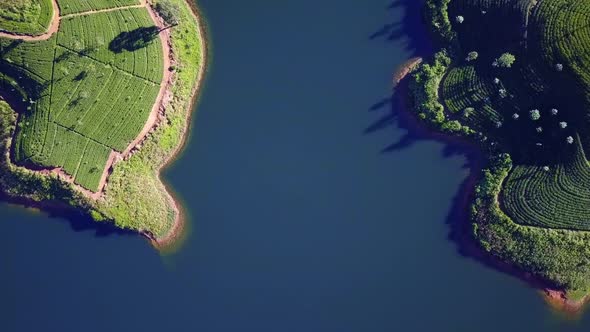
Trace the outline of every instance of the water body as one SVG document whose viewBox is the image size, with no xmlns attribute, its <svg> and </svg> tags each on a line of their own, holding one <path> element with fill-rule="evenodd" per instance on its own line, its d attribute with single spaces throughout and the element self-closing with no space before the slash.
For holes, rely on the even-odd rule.
<svg viewBox="0 0 590 332">
<path fill-rule="evenodd" d="M 449 241 L 447 220 L 460 185 L 468 176 L 465 154 L 447 155 L 447 144 L 415 139 L 388 115 L 391 107 L 372 107 L 390 94 L 391 74 L 398 65 L 415 54 L 429 51 L 418 24 L 418 1 L 360 0 L 293 0 L 273 1 L 201 0 L 200 5 L 208 19 L 212 41 L 212 63 L 186 152 L 165 175 L 187 206 L 192 232 L 180 252 L 162 257 L 138 236 L 100 234 L 93 229 L 73 228 L 68 221 L 7 204 L 0 204 L 0 331 L 26 331 L 254 331 L 258 332 L 317 331 L 359 332 L 404 331 L 588 331 L 590 314 L 572 323 L 551 312 L 537 292 L 520 281 L 458 254 L 456 243 Z"/>
</svg>

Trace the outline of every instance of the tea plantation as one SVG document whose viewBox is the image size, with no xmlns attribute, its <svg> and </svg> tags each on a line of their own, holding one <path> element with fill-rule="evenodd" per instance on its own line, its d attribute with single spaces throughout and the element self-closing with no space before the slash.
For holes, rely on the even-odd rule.
<svg viewBox="0 0 590 332">
<path fill-rule="evenodd" d="M 30 34 L 35 35 L 43 33 L 48 29 L 54 13 L 53 11 L 52 0 L 10 0 L 0 2 L 0 31 L 3 31 L 20 34 Z"/>
<path fill-rule="evenodd" d="M 416 112 L 434 128 L 479 143 L 489 160 L 476 191 L 472 211 L 473 235 L 487 252 L 573 294 L 584 294 L 590 292 L 590 235 L 590 165 L 587 158 L 590 150 L 590 0 L 428 0 L 426 9 L 429 22 L 442 44 L 441 50 L 430 63 L 426 63 L 416 70 L 410 83 Z"/>
<path fill-rule="evenodd" d="M 16 163 L 34 168 L 60 168 L 75 179 L 75 183 L 95 192 L 111 151 L 123 151 L 134 140 L 144 127 L 157 97 L 163 77 L 163 53 L 157 29 L 146 8 L 122 7 L 114 10 L 94 12 L 85 11 L 139 4 L 138 1 L 123 0 L 80 1 L 59 0 L 62 16 L 59 31 L 48 40 L 31 42 L 18 40 L 0 39 L 0 71 L 2 75 L 2 90 L 16 93 L 22 102 L 16 137 L 13 147 L 13 158 Z"/>
<path fill-rule="evenodd" d="M 85 12 L 90 12 L 99 10 L 108 9 L 133 5 L 137 5 L 141 2 L 138 0 L 58 0 L 62 15 L 68 15 Z"/>
</svg>

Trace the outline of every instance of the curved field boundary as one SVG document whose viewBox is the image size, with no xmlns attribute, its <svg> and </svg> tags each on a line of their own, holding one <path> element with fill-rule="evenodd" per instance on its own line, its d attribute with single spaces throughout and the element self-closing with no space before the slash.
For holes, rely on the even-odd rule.
<svg viewBox="0 0 590 332">
<path fill-rule="evenodd" d="M 168 69 L 171 64 L 170 32 L 166 29 L 165 23 L 160 20 L 147 0 L 141 0 L 140 5 L 134 5 L 95 10 L 60 16 L 59 7 L 56 0 L 53 0 L 54 14 L 50 29 L 44 34 L 36 36 L 19 35 L 8 33 L 0 33 L 0 38 L 29 41 L 42 41 L 51 38 L 53 34 L 57 33 L 59 29 L 60 18 L 65 18 L 96 14 L 134 8 L 145 8 L 148 12 L 155 26 L 163 30 L 159 33 L 163 54 L 163 77 L 160 83 L 160 89 L 149 116 L 142 130 L 123 152 L 111 151 L 107 163 L 103 169 L 97 192 L 85 189 L 78 185 L 74 186 L 88 197 L 95 200 L 100 198 L 103 195 L 105 186 L 107 182 L 109 174 L 114 164 L 128 157 L 133 151 L 146 137 L 158 122 L 160 110 L 164 107 L 165 97 L 171 84 L 171 74 Z M 68 182 L 73 183 L 73 177 L 60 168 L 56 168 L 48 171 L 56 174 Z"/>
<path fill-rule="evenodd" d="M 95 14 L 109 12 L 127 9 L 134 8 L 141 8 L 147 6 L 147 0 L 142 0 L 140 4 L 136 5 L 123 6 L 96 10 L 92 10 L 84 12 L 77 13 L 65 15 L 61 16 L 61 18 L 65 18 L 81 16 Z"/>
<path fill-rule="evenodd" d="M 156 171 L 158 180 L 164 185 L 165 192 L 173 206 L 175 213 L 174 224 L 166 234 L 162 236 L 156 237 L 149 234 L 143 233 L 151 242 L 153 246 L 159 250 L 173 251 L 180 246 L 185 235 L 185 216 L 180 204 L 174 196 L 174 192 L 168 187 L 162 177 L 162 172 L 174 162 L 178 156 L 185 147 L 189 133 L 188 128 L 190 125 L 190 120 L 193 115 L 199 94 L 203 86 L 203 82 L 207 71 L 208 57 L 208 49 L 207 36 L 204 18 L 203 18 L 195 2 L 192 3 L 188 0 L 187 2 L 190 8 L 190 14 L 197 23 L 197 31 L 203 52 L 202 64 L 199 66 L 196 83 L 191 92 L 190 103 L 190 107 L 186 114 L 187 129 L 184 133 L 179 144 L 176 147 L 168 156 L 162 165 L 159 166 Z"/>
<path fill-rule="evenodd" d="M 171 73 L 168 69 L 171 65 L 170 31 L 166 30 L 164 23 L 159 20 L 157 15 L 146 0 L 142 0 L 142 4 L 138 7 L 145 7 L 148 11 L 155 25 L 162 30 L 159 34 L 160 41 L 162 46 L 164 62 L 163 67 L 163 76 L 160 85 L 160 90 L 157 96 L 149 116 L 142 130 L 121 154 L 113 150 L 103 171 L 97 192 L 90 195 L 91 198 L 96 199 L 100 198 L 104 192 L 104 190 L 110 172 L 115 163 L 128 157 L 133 151 L 146 137 L 150 132 L 158 123 L 160 110 L 164 108 L 165 97 L 172 83 L 171 78 Z M 76 15 L 82 15 L 85 13 L 73 14 Z M 139 6 L 124 7 L 131 8 Z M 120 6 L 118 9 L 124 8 Z M 93 11 L 96 13 L 101 11 Z"/>
<path fill-rule="evenodd" d="M 5 31 L 0 31 L 0 38 L 28 41 L 42 41 L 47 40 L 57 33 L 59 29 L 60 20 L 63 18 L 67 18 L 94 14 L 115 11 L 126 9 L 147 7 L 151 15 L 151 7 L 146 0 L 141 0 L 141 3 L 137 5 L 133 5 L 110 8 L 83 12 L 65 15 L 61 16 L 59 6 L 56 0 L 52 0 L 53 11 L 53 15 L 50 26 L 45 33 L 38 35 L 18 34 Z M 157 23 L 157 20 L 153 21 Z"/>
<path fill-rule="evenodd" d="M 57 32 L 59 28 L 60 18 L 60 10 L 56 0 L 52 0 L 53 14 L 50 25 L 48 29 L 45 33 L 38 35 L 33 35 L 21 34 L 6 32 L 0 32 L 0 38 L 14 39 L 18 40 L 31 41 L 39 41 L 48 40 L 51 36 Z"/>
</svg>

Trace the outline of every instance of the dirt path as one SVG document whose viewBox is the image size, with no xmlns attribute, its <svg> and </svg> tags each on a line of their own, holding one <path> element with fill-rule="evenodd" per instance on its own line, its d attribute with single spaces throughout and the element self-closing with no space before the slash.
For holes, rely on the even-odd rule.
<svg viewBox="0 0 590 332">
<path fill-rule="evenodd" d="M 61 19 L 82 16 L 100 13 L 136 8 L 140 8 L 149 7 L 147 0 L 141 0 L 140 4 L 96 10 L 95 10 L 65 15 L 61 16 L 57 0 L 52 0 L 53 11 L 53 15 L 50 26 L 45 33 L 38 35 L 20 34 L 8 32 L 0 32 L 0 38 L 28 41 L 39 41 L 48 40 L 54 34 L 58 32 Z"/>
<path fill-rule="evenodd" d="M 59 28 L 60 18 L 60 10 L 56 0 L 52 0 L 53 11 L 53 15 L 52 17 L 50 26 L 46 32 L 40 35 L 34 35 L 18 34 L 6 32 L 0 32 L 0 37 L 10 39 L 22 40 L 27 41 L 39 41 L 48 40 L 53 34 L 57 32 Z"/>
<path fill-rule="evenodd" d="M 122 153 L 112 152 L 106 165 L 103 171 L 97 192 L 87 196 L 93 199 L 97 199 L 101 197 L 104 192 L 110 173 L 114 164 L 121 160 L 128 158 L 141 143 L 155 126 L 160 118 L 160 111 L 164 112 L 166 101 L 164 97 L 169 94 L 169 90 L 172 83 L 172 75 L 169 69 L 171 65 L 170 31 L 166 27 L 164 22 L 157 15 L 149 4 L 147 0 L 141 0 L 141 5 L 132 7 L 137 8 L 145 7 L 149 13 L 155 25 L 162 30 L 159 34 L 160 41 L 162 46 L 163 54 L 163 77 L 160 86 L 160 90 L 149 116 L 142 130 L 138 135 L 128 146 Z"/>
<path fill-rule="evenodd" d="M 166 102 L 165 98 L 169 93 L 172 82 L 172 74 L 168 69 L 171 65 L 171 46 L 170 33 L 165 24 L 154 11 L 147 0 L 141 0 L 140 4 L 99 10 L 90 11 L 60 16 L 59 8 L 57 4 L 57 0 L 53 0 L 54 12 L 51 25 L 47 32 L 41 35 L 36 36 L 26 35 L 20 35 L 0 32 L 0 37 L 28 41 L 38 41 L 50 39 L 52 35 L 58 31 L 61 18 L 74 17 L 121 10 L 132 8 L 144 8 L 148 11 L 151 18 L 155 25 L 161 30 L 159 36 L 163 52 L 163 77 L 160 86 L 160 91 L 155 101 L 149 116 L 142 130 L 123 152 L 112 151 L 106 164 L 96 192 L 88 190 L 76 185 L 77 189 L 91 199 L 96 200 L 100 198 L 103 194 L 112 168 L 118 161 L 123 160 L 130 156 L 146 137 L 158 122 L 160 118 L 160 112 L 164 110 Z M 57 175 L 64 180 L 73 184 L 74 178 L 59 168 L 55 169 L 40 171 L 43 173 L 52 173 Z"/>
<path fill-rule="evenodd" d="M 102 13 L 116 11 L 134 8 L 142 8 L 146 6 L 146 1 L 141 0 L 141 4 L 135 5 L 123 6 L 119 7 L 109 8 L 97 10 L 92 10 L 84 12 L 70 14 L 62 16 L 61 17 L 62 19 L 65 18 L 75 17 L 88 15 Z"/>
<path fill-rule="evenodd" d="M 190 11 L 193 18 L 197 23 L 199 39 L 200 40 L 203 54 L 202 59 L 202 63 L 199 67 L 196 84 L 193 87 L 191 94 L 191 102 L 189 111 L 186 114 L 186 122 L 187 128 L 185 131 L 181 142 L 168 157 L 164 164 L 158 168 L 157 173 L 159 181 L 165 185 L 161 178 L 162 170 L 169 166 L 175 159 L 178 154 L 185 146 L 188 134 L 188 128 L 197 98 L 201 90 L 206 71 L 208 57 L 208 46 L 204 20 L 200 16 L 199 11 L 195 2 L 187 1 L 191 9 Z M 175 223 L 168 233 L 163 236 L 155 238 L 148 237 L 151 241 L 153 246 L 162 251 L 174 250 L 183 243 L 181 243 L 186 235 L 185 230 L 186 227 L 183 212 L 178 202 L 173 196 L 172 192 L 166 187 L 166 192 L 175 209 L 176 215 Z"/>
<path fill-rule="evenodd" d="M 164 97 L 167 93 L 168 88 L 171 86 L 171 72 L 168 70 L 171 65 L 170 30 L 164 30 L 166 27 L 164 23 L 157 16 L 151 6 L 144 4 L 146 7 L 152 19 L 157 27 L 162 30 L 159 34 L 159 36 L 161 43 L 164 57 L 163 72 L 163 77 L 160 86 L 160 90 L 149 117 L 143 129 L 133 142 L 129 145 L 125 151 L 121 154 L 123 158 L 127 157 L 133 148 L 137 146 L 147 135 L 157 122 L 159 111 L 164 108 Z"/>
</svg>

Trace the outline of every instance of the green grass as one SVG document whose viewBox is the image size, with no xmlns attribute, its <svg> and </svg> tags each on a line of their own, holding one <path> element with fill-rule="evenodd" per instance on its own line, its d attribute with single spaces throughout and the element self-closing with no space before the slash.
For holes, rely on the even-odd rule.
<svg viewBox="0 0 590 332">
<path fill-rule="evenodd" d="M 18 125 L 14 159 L 19 164 L 50 168 L 60 167 L 75 179 L 75 183 L 94 191 L 98 189 L 99 180 L 107 161 L 110 150 L 123 151 L 142 130 L 148 118 L 159 91 L 163 73 L 162 46 L 147 10 L 143 8 L 132 8 L 63 18 L 58 34 L 46 41 L 34 42 L 22 42 L 10 40 L 0 40 L 0 69 L 10 80 L 23 88 L 24 92 L 23 98 L 26 108 Z"/>
<path fill-rule="evenodd" d="M 172 30 L 173 49 L 177 60 L 176 69 L 177 78 L 172 90 L 174 97 L 171 103 L 166 110 L 167 119 L 144 143 L 140 152 L 136 154 L 128 161 L 117 165 L 110 177 L 106 198 L 99 206 L 99 210 L 104 213 L 107 218 L 115 220 L 116 224 L 123 228 L 146 230 L 157 236 L 163 236 L 170 230 L 176 217 L 172 202 L 164 186 L 158 178 L 158 169 L 164 164 L 171 154 L 179 145 L 188 128 L 187 115 L 191 111 L 190 106 L 192 90 L 196 81 L 199 70 L 204 64 L 204 40 L 199 40 L 197 23 L 192 18 L 190 14 L 190 8 L 184 0 L 169 0 L 178 5 L 181 10 L 180 24 Z"/>
<path fill-rule="evenodd" d="M 501 196 L 506 212 L 514 220 L 521 224 L 549 228 L 561 228 L 579 230 L 590 230 L 590 175 L 590 168 L 579 142 L 574 146 L 568 148 L 577 149 L 574 153 L 563 153 L 562 162 L 551 166 L 546 171 L 540 166 L 516 165 L 506 180 L 504 189 Z"/>
<path fill-rule="evenodd" d="M 116 8 L 118 7 L 134 5 L 137 5 L 141 2 L 138 0 L 57 0 L 61 11 L 61 15 L 68 15 L 96 10 Z"/>
<path fill-rule="evenodd" d="M 0 30 L 20 34 L 38 35 L 44 33 L 49 27 L 53 14 L 52 0 L 9 0 L 0 2 Z"/>
<path fill-rule="evenodd" d="M 30 43 L 0 39 L 0 89 L 22 98 L 23 112 L 17 125 L 15 115 L 5 103 L 0 102 L 0 147 L 4 152 L 11 146 L 12 158 L 27 165 L 63 167 L 83 187 L 92 189 L 96 186 L 109 153 L 125 146 L 145 122 L 144 118 L 151 108 L 161 75 L 161 50 L 158 40 L 127 43 L 113 50 L 111 42 L 122 33 L 139 30 L 143 37 L 148 23 L 146 13 L 141 9 L 124 9 L 108 12 L 69 17 L 63 20 L 59 33 L 47 41 Z M 8 195 L 37 202 L 53 201 L 63 202 L 82 210 L 97 221 L 111 221 L 120 227 L 148 232 L 156 236 L 163 236 L 171 229 L 177 216 L 172 200 L 159 178 L 159 169 L 179 146 L 187 130 L 192 93 L 200 70 L 204 65 L 204 40 L 199 39 L 197 22 L 192 18 L 189 5 L 183 0 L 170 0 L 180 7 L 180 24 L 172 29 L 172 46 L 175 58 L 175 78 L 172 87 L 173 99 L 165 111 L 166 119 L 142 144 L 142 148 L 129 159 L 116 164 L 103 200 L 91 201 L 82 195 L 71 185 L 53 175 L 46 176 L 12 163 L 7 154 L 0 164 L 0 189 Z M 91 3 L 105 7 L 110 1 Z M 115 46 L 121 45 L 120 39 Z"/>
</svg>

